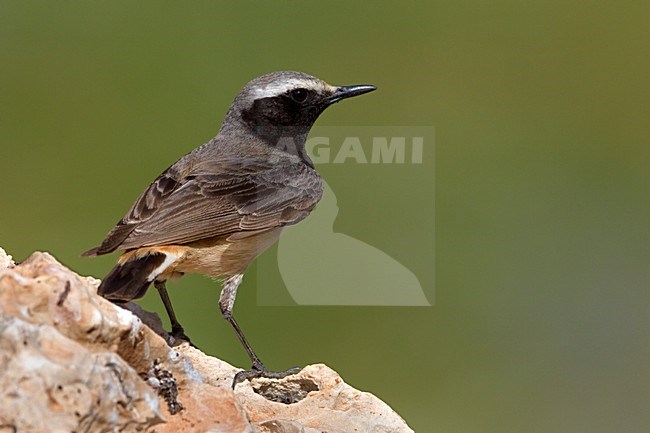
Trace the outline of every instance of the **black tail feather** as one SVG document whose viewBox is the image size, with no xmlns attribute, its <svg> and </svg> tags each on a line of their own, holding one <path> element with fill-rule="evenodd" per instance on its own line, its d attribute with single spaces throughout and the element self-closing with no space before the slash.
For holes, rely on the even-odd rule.
<svg viewBox="0 0 650 433">
<path fill-rule="evenodd" d="M 164 262 L 166 255 L 162 253 L 152 253 L 139 258 L 130 259 L 123 263 L 116 265 L 111 271 L 102 281 L 98 289 L 98 294 L 111 301 L 128 301 L 143 297 L 152 281 L 149 280 L 151 273 Z"/>
</svg>

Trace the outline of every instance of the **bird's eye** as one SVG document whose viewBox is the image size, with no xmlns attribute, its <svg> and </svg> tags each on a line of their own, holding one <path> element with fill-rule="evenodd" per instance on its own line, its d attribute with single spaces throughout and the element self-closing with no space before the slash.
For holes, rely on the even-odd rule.
<svg viewBox="0 0 650 433">
<path fill-rule="evenodd" d="M 298 88 L 291 91 L 290 90 L 290 95 L 291 97 L 295 102 L 302 103 L 306 100 L 308 95 L 308 91 L 307 90 L 302 88 Z"/>
</svg>

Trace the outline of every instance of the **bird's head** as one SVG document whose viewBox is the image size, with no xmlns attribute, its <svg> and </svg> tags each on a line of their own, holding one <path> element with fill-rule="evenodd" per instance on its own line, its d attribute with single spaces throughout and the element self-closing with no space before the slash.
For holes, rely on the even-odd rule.
<svg viewBox="0 0 650 433">
<path fill-rule="evenodd" d="M 282 71 L 271 73 L 257 78 L 248 83 L 234 100 L 221 130 L 235 124 L 239 128 L 244 127 L 262 138 L 274 140 L 284 136 L 306 136 L 317 118 L 327 107 L 341 100 L 373 91 L 377 87 L 370 85 L 333 86 L 317 78 L 301 72 Z"/>
</svg>

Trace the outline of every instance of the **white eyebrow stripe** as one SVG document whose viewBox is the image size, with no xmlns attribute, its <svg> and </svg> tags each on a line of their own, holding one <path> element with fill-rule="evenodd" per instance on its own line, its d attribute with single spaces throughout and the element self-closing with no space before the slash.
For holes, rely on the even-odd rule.
<svg viewBox="0 0 650 433">
<path fill-rule="evenodd" d="M 274 82 L 269 84 L 264 87 L 259 87 L 254 89 L 254 94 L 256 99 L 261 98 L 274 97 L 285 93 L 290 90 L 298 88 L 303 88 L 316 91 L 317 92 L 322 93 L 326 91 L 334 91 L 334 87 L 322 82 L 302 80 L 298 79 L 289 79 L 281 82 Z"/>
</svg>

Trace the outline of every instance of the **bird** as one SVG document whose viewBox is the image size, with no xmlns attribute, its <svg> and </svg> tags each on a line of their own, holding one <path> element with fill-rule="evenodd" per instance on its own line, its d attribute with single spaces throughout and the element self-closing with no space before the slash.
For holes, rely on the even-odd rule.
<svg viewBox="0 0 650 433">
<path fill-rule="evenodd" d="M 376 87 L 368 84 L 335 86 L 303 72 L 277 71 L 255 78 L 247 84 L 234 99 L 216 136 L 179 159 L 155 179 L 136 200 L 128 212 L 110 231 L 99 246 L 84 252 L 82 256 L 96 256 L 122 251 L 115 266 L 100 283 L 97 294 L 119 305 L 143 297 L 151 284 L 157 289 L 170 320 L 172 338 L 191 342 L 175 315 L 166 286 L 167 281 L 189 273 L 203 274 L 223 282 L 218 304 L 223 317 L 231 325 L 252 363 L 251 369 L 239 371 L 233 379 L 232 388 L 239 382 L 257 377 L 282 378 L 298 372 L 299 367 L 277 372 L 268 370 L 252 348 L 233 315 L 236 294 L 245 272 L 254 259 L 276 242 L 285 227 L 298 223 L 309 215 L 323 195 L 323 182 L 304 146 L 311 127 L 324 110 L 339 101 L 374 91 Z"/>
</svg>

